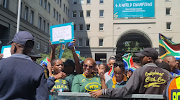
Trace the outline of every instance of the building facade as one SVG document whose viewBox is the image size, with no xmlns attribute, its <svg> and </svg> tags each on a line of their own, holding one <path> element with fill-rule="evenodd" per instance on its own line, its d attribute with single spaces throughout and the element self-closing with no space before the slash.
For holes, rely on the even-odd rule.
<svg viewBox="0 0 180 100">
<path fill-rule="evenodd" d="M 50 28 L 48 28 L 52 25 L 60 24 L 69 22 L 69 16 L 68 18 L 69 8 L 69 4 L 68 0 L 21 0 L 21 8 L 20 29 L 18 30 L 23 31 L 27 31 L 31 33 L 35 38 L 35 42 L 34 51 L 37 53 L 49 53 L 51 49 L 50 50 L 49 44 L 50 32 L 49 34 Z M 0 48 L 0 50 L 2 46 L 7 45 L 8 42 L 11 41 L 14 36 L 15 32 L 16 34 L 17 23 L 18 5 L 18 1 L 20 0 L 0 0 L 0 42 L 1 40 Z"/>
<path fill-rule="evenodd" d="M 114 11 L 115 4 L 114 3 L 115 0 L 22 0 L 21 5 L 21 12 L 20 31 L 25 30 L 31 32 L 35 38 L 35 42 L 34 51 L 37 53 L 50 53 L 49 41 L 49 37 L 50 26 L 70 22 L 74 22 L 74 30 L 76 41 L 76 50 L 80 52 L 82 57 L 91 57 L 96 60 L 107 61 L 109 57 L 118 53 L 134 53 L 139 51 L 146 47 L 152 47 L 158 50 L 159 46 L 159 33 L 160 33 L 166 36 L 176 43 L 180 43 L 179 36 L 180 38 L 180 30 L 179 26 L 180 20 L 180 14 L 178 9 L 180 9 L 180 0 L 154 0 L 154 17 L 138 17 L 130 18 L 126 17 L 122 18 L 115 18 Z M 0 0 L 0 42 L 1 40 L 0 48 L 8 43 L 13 37 L 16 32 L 17 23 L 18 3 L 19 0 Z"/>
<path fill-rule="evenodd" d="M 180 9 L 180 0 L 154 0 L 154 17 L 146 18 L 141 17 L 131 18 L 114 18 L 114 0 L 70 0 L 70 13 L 69 20 L 75 23 L 75 36 L 77 40 L 76 49 L 81 51 L 81 56 L 92 57 L 96 60 L 102 60 L 107 61 L 111 55 L 115 55 L 117 53 L 139 52 L 141 50 L 146 47 L 152 47 L 158 50 L 159 46 L 159 33 L 160 33 L 171 39 L 173 42 L 180 43 L 179 36 L 180 38 L 180 30 L 179 26 L 180 20 L 180 11 L 177 9 Z"/>
</svg>

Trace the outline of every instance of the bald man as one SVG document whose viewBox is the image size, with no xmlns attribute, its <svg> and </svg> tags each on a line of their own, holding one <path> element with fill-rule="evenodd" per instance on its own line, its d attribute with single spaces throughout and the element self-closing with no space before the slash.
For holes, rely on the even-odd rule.
<svg viewBox="0 0 180 100">
<path fill-rule="evenodd" d="M 163 62 L 168 63 L 169 64 L 171 68 L 171 72 L 170 72 L 173 76 L 177 76 L 180 75 L 180 70 L 177 69 L 178 61 L 175 60 L 177 59 L 173 56 L 167 55 L 169 56 L 165 56 L 163 60 Z"/>
<path fill-rule="evenodd" d="M 162 58 L 158 58 L 155 62 L 155 64 L 158 64 L 163 62 L 163 59 Z"/>
</svg>

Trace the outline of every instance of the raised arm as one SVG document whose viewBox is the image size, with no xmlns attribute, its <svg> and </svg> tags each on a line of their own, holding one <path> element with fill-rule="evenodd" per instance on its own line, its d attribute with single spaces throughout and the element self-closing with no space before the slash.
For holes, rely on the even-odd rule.
<svg viewBox="0 0 180 100">
<path fill-rule="evenodd" d="M 54 58 L 55 60 L 55 49 L 57 48 L 58 44 L 51 44 L 50 40 L 49 42 L 49 46 L 50 44 L 51 48 L 50 60 L 51 62 Z"/>
<path fill-rule="evenodd" d="M 98 73 L 101 81 L 102 89 L 107 89 L 107 85 L 106 87 L 104 72 L 105 74 L 104 70 L 102 70 L 98 67 L 97 66 L 98 70 Z"/>
<path fill-rule="evenodd" d="M 73 46 L 70 48 L 72 52 L 75 63 L 75 69 L 77 74 L 82 74 L 83 73 L 81 69 L 79 59 L 75 51 L 75 44 L 76 40 L 74 38 L 73 42 L 70 43 L 73 43 Z"/>
</svg>

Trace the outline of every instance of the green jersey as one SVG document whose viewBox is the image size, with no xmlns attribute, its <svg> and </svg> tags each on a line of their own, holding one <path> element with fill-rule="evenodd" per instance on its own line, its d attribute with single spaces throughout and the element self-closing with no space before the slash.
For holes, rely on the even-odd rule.
<svg viewBox="0 0 180 100">
<path fill-rule="evenodd" d="M 81 75 L 76 75 L 74 78 L 72 85 L 72 87 L 71 91 L 74 92 L 87 92 L 96 91 L 101 89 L 101 82 L 99 77 L 95 76 L 92 78 L 86 78 L 84 74 L 79 74 Z"/>
<path fill-rule="evenodd" d="M 75 75 L 71 74 L 64 79 L 67 80 L 69 84 L 69 90 L 71 90 L 72 83 L 74 78 L 74 76 Z"/>
<path fill-rule="evenodd" d="M 70 91 L 69 86 L 69 84 L 67 80 L 63 79 L 59 79 L 55 81 L 55 84 L 51 90 L 51 92 L 59 92 Z"/>
</svg>

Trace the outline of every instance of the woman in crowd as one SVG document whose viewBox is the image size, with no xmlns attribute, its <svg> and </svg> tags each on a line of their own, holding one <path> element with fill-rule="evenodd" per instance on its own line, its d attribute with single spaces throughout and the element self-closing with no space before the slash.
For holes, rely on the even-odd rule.
<svg viewBox="0 0 180 100">
<path fill-rule="evenodd" d="M 83 68 L 83 74 L 80 74 L 75 76 L 72 84 L 72 88 L 71 91 L 74 92 L 87 92 L 96 91 L 101 89 L 101 82 L 99 77 L 97 76 L 95 76 L 93 75 L 93 71 L 96 66 L 96 61 L 95 63 L 94 59 L 90 58 L 86 58 L 84 61 Z"/>
<path fill-rule="evenodd" d="M 114 63 L 115 63 L 115 57 L 110 57 L 108 61 L 109 70 L 110 69 L 112 68 Z M 109 75 L 107 75 L 111 72 L 106 72 L 104 75 L 105 82 L 107 83 L 108 79 L 109 80 L 113 78 Z"/>
<path fill-rule="evenodd" d="M 123 62 L 118 61 L 114 63 L 114 75 L 112 79 L 110 79 L 105 85 L 105 81 L 104 78 L 100 76 L 102 85 L 102 89 L 111 88 L 118 88 L 122 87 L 126 84 L 127 80 L 127 78 L 125 74 L 125 67 Z"/>
<path fill-rule="evenodd" d="M 109 68 L 107 64 L 103 63 L 98 65 L 99 69 L 97 70 L 103 70 L 104 72 L 105 73 L 109 71 Z"/>
</svg>

